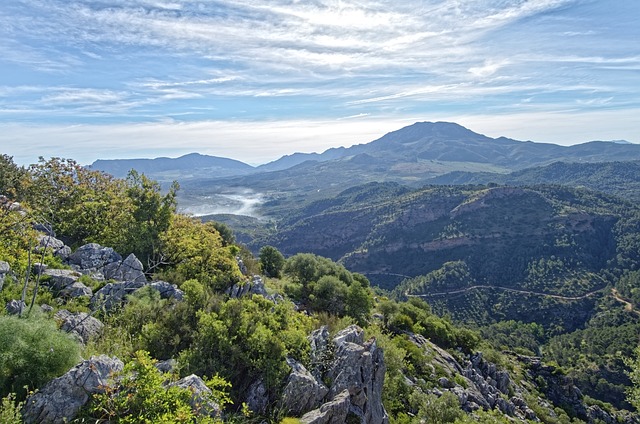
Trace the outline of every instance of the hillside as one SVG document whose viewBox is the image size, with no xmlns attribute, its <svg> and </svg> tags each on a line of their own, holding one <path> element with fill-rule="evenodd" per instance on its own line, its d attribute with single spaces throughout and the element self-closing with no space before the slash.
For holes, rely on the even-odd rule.
<svg viewBox="0 0 640 424">
<path fill-rule="evenodd" d="M 615 162 L 581 163 L 557 162 L 545 166 L 529 168 L 504 174 L 492 173 L 453 172 L 428 180 L 428 184 L 449 185 L 480 184 L 496 183 L 515 186 L 538 184 L 555 184 L 589 188 L 606 193 L 616 195 L 624 199 L 640 201 L 640 161 L 635 161 Z"/>
<path fill-rule="evenodd" d="M 322 423 L 401 424 L 542 422 L 547 423 L 638 423 L 635 397 L 624 398 L 640 371 L 640 353 L 634 354 L 639 327 L 633 294 L 638 285 L 637 212 L 614 199 L 584 191 L 549 188 L 437 188 L 414 190 L 390 182 L 347 189 L 339 197 L 303 206 L 296 212 L 313 220 L 330 213 L 367 217 L 367 206 L 380 212 L 372 230 L 383 236 L 385 225 L 403 224 L 408 228 L 439 221 L 439 210 L 464 225 L 445 233 L 458 238 L 463 230 L 482 238 L 493 206 L 521 204 L 510 218 L 551 219 L 549 228 L 527 233 L 535 236 L 564 235 L 554 245 L 556 255 L 527 267 L 527 288 L 508 288 L 511 294 L 542 293 L 556 316 L 539 324 L 500 320 L 483 326 L 483 316 L 466 326 L 454 322 L 430 296 L 442 291 L 479 289 L 477 264 L 459 259 L 404 284 L 398 300 L 370 285 L 369 279 L 327 258 L 302 252 L 285 258 L 274 247 L 263 247 L 257 257 L 235 243 L 233 235 L 225 225 L 201 221 L 176 213 L 175 188 L 163 194 L 158 183 L 139 175 L 124 181 L 55 157 L 24 170 L 3 155 L 0 160 L 0 203 L 0 303 L 5 305 L 0 314 L 0 421 L 13 424 L 76 422 Z M 571 301 L 589 297 L 588 319 L 578 331 L 567 331 L 577 315 Z M 599 257 L 582 235 L 590 235 L 597 245 L 610 238 L 613 244 Z M 492 225 L 494 238 L 515 239 L 511 226 L 501 234 L 500 225 Z M 616 284 L 611 298 L 599 285 L 605 281 Z M 586 262 L 563 266 L 572 257 Z M 511 306 L 517 313 L 521 306 L 514 297 Z M 479 311 L 469 304 L 467 318 Z M 598 273 L 604 260 L 608 273 Z M 576 282 L 564 288 L 558 281 Z"/>
</svg>

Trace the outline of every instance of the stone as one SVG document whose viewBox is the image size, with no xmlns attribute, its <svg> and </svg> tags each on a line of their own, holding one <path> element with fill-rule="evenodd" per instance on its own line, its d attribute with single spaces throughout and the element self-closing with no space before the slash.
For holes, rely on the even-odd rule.
<svg viewBox="0 0 640 424">
<path fill-rule="evenodd" d="M 291 371 L 286 381 L 282 396 L 282 407 L 291 414 L 297 416 L 314 409 L 319 406 L 329 390 L 325 385 L 317 380 L 303 365 L 292 358 L 286 357 L 287 364 L 291 367 Z"/>
<path fill-rule="evenodd" d="M 261 277 L 255 274 L 251 282 L 246 281 L 241 283 L 236 283 L 231 287 L 227 289 L 226 293 L 232 298 L 237 298 L 245 296 L 245 295 L 254 294 L 266 297 L 268 296 L 264 283 Z"/>
<path fill-rule="evenodd" d="M 167 359 L 169 360 L 160 361 L 155 364 L 156 369 L 163 373 L 171 373 L 176 369 L 177 365 L 177 361 L 174 359 Z"/>
<path fill-rule="evenodd" d="M 67 298 L 72 299 L 70 298 L 86 297 L 90 298 L 94 295 L 92 289 L 79 282 L 75 282 L 61 290 L 58 294 L 59 297 Z"/>
<path fill-rule="evenodd" d="M 10 272 L 11 271 L 10 266 L 7 262 L 3 261 L 0 261 L 0 292 L 4 286 L 4 282 L 6 277 Z"/>
<path fill-rule="evenodd" d="M 313 331 L 309 337 L 309 339 L 311 350 L 310 358 L 311 362 L 311 373 L 318 381 L 322 381 L 323 374 L 325 373 L 329 366 L 333 355 L 329 345 L 329 333 L 327 325 Z"/>
<path fill-rule="evenodd" d="M 171 284 L 167 282 L 163 281 L 156 281 L 149 284 L 149 288 L 150 287 L 160 293 L 161 298 L 166 299 L 172 298 L 181 301 L 184 299 L 184 292 L 178 288 L 175 284 Z"/>
<path fill-rule="evenodd" d="M 111 248 L 102 246 L 96 243 L 90 243 L 80 247 L 67 258 L 67 262 L 78 269 L 85 270 L 96 270 L 104 268 L 107 265 L 116 262 L 122 261 L 122 257 Z"/>
<path fill-rule="evenodd" d="M 300 424 L 345 424 L 350 408 L 350 396 L 349 391 L 346 389 L 334 397 L 331 401 L 324 404 L 319 408 L 307 413 L 300 418 Z"/>
<path fill-rule="evenodd" d="M 386 367 L 382 350 L 377 345 L 375 339 L 364 342 L 364 330 L 356 325 L 352 325 L 337 333 L 333 340 L 335 348 L 334 357 L 331 366 L 326 373 L 326 377 L 331 383 L 328 398 L 332 399 L 345 390 L 349 391 L 351 404 L 350 411 L 359 417 L 361 421 L 370 424 L 385 424 L 389 422 L 388 416 L 382 404 L 382 391 Z"/>
<path fill-rule="evenodd" d="M 118 281 L 124 281 L 147 282 L 143 269 L 143 265 L 132 252 L 127 258 L 120 262 L 113 262 L 104 266 L 103 272 L 105 279 L 112 279 Z"/>
<path fill-rule="evenodd" d="M 176 386 L 181 388 L 190 390 L 192 394 L 190 404 L 193 410 L 199 415 L 205 415 L 213 417 L 219 417 L 221 414 L 220 406 L 209 398 L 212 392 L 201 378 L 194 374 L 188 376 L 181 379 L 174 383 L 170 384 L 170 386 Z"/>
<path fill-rule="evenodd" d="M 75 283 L 76 283 L 81 275 L 77 271 L 64 269 L 45 269 L 42 275 L 48 276 L 50 281 L 46 283 L 54 292 L 58 292 Z"/>
<path fill-rule="evenodd" d="M 26 307 L 26 303 L 22 301 L 13 299 L 15 300 L 11 300 L 6 304 L 5 308 L 8 314 L 11 315 L 19 315 L 23 312 Z"/>
<path fill-rule="evenodd" d="M 123 282 L 109 283 L 107 284 L 95 293 L 91 300 L 91 309 L 104 308 L 108 311 L 115 306 L 124 303 L 126 296 L 131 294 L 147 284 L 143 282 L 126 281 L 128 282 Z"/>
<path fill-rule="evenodd" d="M 101 355 L 82 362 L 60 377 L 49 382 L 39 391 L 27 398 L 23 411 L 23 419 L 26 424 L 61 424 L 70 421 L 75 418 L 80 409 L 87 403 L 91 395 L 104 392 L 106 388 L 114 387 L 115 383 L 112 378 L 114 374 L 122 371 L 124 364 L 118 359 L 109 357 L 105 355 Z"/>
<path fill-rule="evenodd" d="M 249 388 L 247 392 L 246 399 L 246 403 L 250 410 L 258 414 L 262 414 L 266 413 L 267 408 L 269 404 L 269 399 L 268 394 L 266 388 L 264 384 L 261 380 L 257 380 L 252 383 Z"/>
<path fill-rule="evenodd" d="M 49 234 L 38 235 L 38 244 L 36 247 L 36 251 L 41 252 L 42 250 L 49 249 L 53 254 L 53 255 L 65 260 L 70 256 L 72 252 L 70 247 L 68 246 L 62 241 Z"/>
<path fill-rule="evenodd" d="M 54 316 L 60 323 L 60 329 L 68 333 L 75 335 L 85 344 L 92 338 L 98 336 L 102 331 L 104 326 L 102 322 L 95 318 L 83 312 L 72 313 L 64 309 L 57 312 Z"/>
<path fill-rule="evenodd" d="M 42 312 L 46 313 L 50 313 L 54 311 L 54 308 L 51 306 L 47 304 L 42 304 L 40 307 L 42 311 Z"/>
</svg>

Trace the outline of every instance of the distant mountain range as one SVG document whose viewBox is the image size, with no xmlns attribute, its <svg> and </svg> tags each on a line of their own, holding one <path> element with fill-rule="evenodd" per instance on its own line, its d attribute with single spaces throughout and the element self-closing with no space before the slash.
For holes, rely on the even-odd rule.
<svg viewBox="0 0 640 424">
<path fill-rule="evenodd" d="M 384 180 L 393 180 L 408 183 L 419 181 L 454 171 L 474 171 L 505 172 L 562 161 L 569 162 L 592 162 L 640 160 L 640 146 L 623 141 L 607 142 L 597 141 L 571 146 L 519 141 L 503 137 L 491 138 L 474 132 L 455 123 L 439 122 L 420 122 L 389 133 L 369 143 L 330 149 L 322 153 L 295 153 L 258 167 L 254 167 L 236 160 L 193 153 L 176 159 L 167 158 L 114 160 L 98 160 L 90 166 L 118 177 L 124 177 L 131 168 L 159 180 L 210 180 L 235 176 L 252 176 L 246 180 L 237 183 L 252 183 L 261 180 L 260 174 L 287 171 L 283 174 L 270 175 L 269 179 L 292 180 L 297 188 L 306 175 L 322 176 L 326 174 L 347 173 L 351 175 L 365 173 L 355 183 Z"/>
</svg>

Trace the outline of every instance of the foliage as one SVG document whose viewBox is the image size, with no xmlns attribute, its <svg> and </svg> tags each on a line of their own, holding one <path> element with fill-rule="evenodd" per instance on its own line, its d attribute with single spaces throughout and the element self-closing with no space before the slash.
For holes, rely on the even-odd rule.
<svg viewBox="0 0 640 424">
<path fill-rule="evenodd" d="M 18 199 L 18 197 L 21 193 L 21 188 L 24 183 L 24 179 L 26 175 L 26 170 L 22 167 L 20 167 L 13 162 L 13 158 L 5 154 L 0 154 L 0 195 L 4 195 L 12 199 Z"/>
<path fill-rule="evenodd" d="M 147 352 L 138 351 L 126 365 L 123 371 L 119 376 L 121 380 L 118 386 L 103 393 L 94 395 L 91 404 L 88 414 L 91 418 L 117 423 L 190 423 L 194 422 L 205 423 L 222 422 L 207 416 L 210 411 L 209 402 L 214 402 L 223 408 L 230 400 L 225 391 L 229 386 L 225 381 L 217 377 L 210 382 L 214 389 L 211 395 L 202 394 L 193 407 L 192 403 L 193 394 L 189 389 L 165 384 L 172 379 L 169 374 L 162 373 L 155 368 L 154 363 Z"/>
<path fill-rule="evenodd" d="M 259 256 L 260 266 L 262 271 L 266 276 L 276 278 L 280 277 L 285 263 L 285 259 L 283 255 L 274 247 L 270 246 L 265 246 L 260 249 Z"/>
<path fill-rule="evenodd" d="M 630 358 L 625 361 L 630 368 L 629 375 L 632 385 L 628 390 L 627 399 L 630 404 L 637 410 L 640 410 L 640 345 L 634 350 L 634 354 L 633 358 Z"/>
<path fill-rule="evenodd" d="M 22 402 L 16 402 L 16 395 L 13 393 L 9 393 L 7 396 L 2 398 L 0 402 L 0 423 L 7 424 L 22 424 L 22 417 L 21 410 L 24 403 Z"/>
<path fill-rule="evenodd" d="M 334 262 L 330 259 L 311 254 L 302 253 L 297 254 L 286 260 L 283 270 L 284 274 L 300 285 L 300 291 L 290 293 L 300 301 L 307 304 L 309 308 L 317 312 L 325 312 L 342 317 L 346 315 L 353 318 L 362 325 L 366 322 L 373 304 L 371 291 L 369 287 L 369 281 L 362 274 L 353 274 L 341 265 Z"/>
<path fill-rule="evenodd" d="M 182 281 L 189 279 L 196 279 L 217 290 L 223 290 L 241 280 L 242 276 L 235 260 L 233 247 L 224 247 L 221 236 L 211 223 L 203 223 L 183 215 L 173 215 L 167 230 L 160 235 L 160 251 L 164 262 L 176 270 Z"/>
<path fill-rule="evenodd" d="M 31 389 L 37 388 L 52 379 L 61 375 L 78 362 L 80 350 L 78 343 L 70 336 L 57 330 L 54 320 L 34 316 L 26 319 L 13 316 L 0 316 L 0 397 L 12 392 L 17 393 L 19 397 L 25 396 L 25 386 Z"/>
<path fill-rule="evenodd" d="M 133 252 L 143 261 L 148 261 L 155 259 L 161 234 L 169 229 L 171 218 L 176 211 L 176 197 L 179 186 L 175 181 L 166 194 L 161 196 L 160 184 L 148 178 L 132 169 L 126 180 L 126 193 L 132 208 L 132 220 L 129 224 L 127 243 L 124 247 L 124 252 Z"/>
<path fill-rule="evenodd" d="M 273 393 L 289 370 L 284 357 L 288 355 L 304 362 L 308 361 L 309 344 L 306 337 L 312 326 L 311 319 L 299 313 L 294 313 L 292 304 L 283 302 L 276 305 L 260 296 L 255 296 L 237 299 L 231 299 L 219 305 L 211 312 L 198 312 L 197 331 L 192 345 L 182 356 L 183 372 L 208 375 L 219 374 L 229 380 L 233 385 L 235 394 L 243 393 L 251 382 L 261 379 L 269 393 Z"/>
</svg>

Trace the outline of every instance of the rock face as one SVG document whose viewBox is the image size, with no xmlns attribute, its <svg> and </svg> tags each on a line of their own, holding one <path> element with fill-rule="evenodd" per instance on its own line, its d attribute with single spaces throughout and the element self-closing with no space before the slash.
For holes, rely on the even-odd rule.
<svg viewBox="0 0 640 424">
<path fill-rule="evenodd" d="M 178 289 L 176 285 L 163 281 L 154 281 L 149 286 L 160 293 L 161 298 L 166 299 L 172 298 L 179 301 L 183 300 L 184 296 L 184 292 L 182 290 Z"/>
<path fill-rule="evenodd" d="M 207 415 L 213 417 L 217 417 L 221 415 L 221 410 L 218 404 L 207 398 L 212 392 L 201 378 L 193 374 L 176 381 L 169 386 L 176 386 L 181 388 L 190 390 L 192 393 L 190 404 L 194 411 L 198 412 L 199 415 Z"/>
<path fill-rule="evenodd" d="M 92 243 L 82 246 L 69 256 L 67 260 L 69 264 L 77 269 L 86 270 L 101 270 L 106 266 L 113 263 L 122 261 L 122 257 L 111 248 L 102 246 L 96 243 Z"/>
<path fill-rule="evenodd" d="M 40 252 L 44 249 L 50 249 L 53 254 L 54 255 L 64 260 L 65 260 L 70 256 L 72 252 L 70 247 L 64 244 L 64 242 L 56 238 L 51 235 L 46 234 L 38 235 L 38 244 L 36 247 L 36 251 Z"/>
<path fill-rule="evenodd" d="M 92 394 L 104 392 L 105 388 L 113 384 L 110 380 L 114 373 L 122 371 L 124 365 L 120 360 L 102 355 L 82 362 L 62 376 L 51 381 L 44 386 L 41 391 L 37 392 L 28 398 L 23 409 L 23 419 L 26 424 L 56 424 L 68 422 L 74 418 L 82 406 L 86 404 Z"/>
<path fill-rule="evenodd" d="M 267 297 L 267 292 L 263 281 L 261 277 L 255 274 L 251 282 L 237 283 L 228 289 L 227 288 L 227 293 L 230 297 L 234 298 L 238 298 L 250 294 L 255 294 Z"/>
<path fill-rule="evenodd" d="M 7 303 L 5 307 L 8 314 L 11 315 L 18 315 L 22 313 L 26 307 L 26 305 L 24 301 L 18 300 L 13 299 L 8 302 Z"/>
<path fill-rule="evenodd" d="M 123 282 L 109 283 L 96 292 L 91 301 L 91 308 L 94 309 L 103 307 L 107 310 L 109 310 L 115 306 L 124 302 L 126 296 L 145 286 L 144 282 L 125 281 L 127 282 Z"/>
<path fill-rule="evenodd" d="M 351 406 L 350 399 L 350 395 L 348 390 L 345 390 L 340 393 L 331 401 L 324 404 L 319 408 L 308 413 L 301 417 L 300 422 L 303 424 L 341 424 L 345 423 Z"/>
<path fill-rule="evenodd" d="M 6 276 L 10 273 L 10 266 L 7 262 L 3 261 L 0 261 L 0 291 L 2 290 Z"/>
<path fill-rule="evenodd" d="M 324 384 L 320 382 L 300 363 L 291 358 L 287 358 L 287 363 L 292 370 L 286 382 L 282 397 L 282 406 L 293 415 L 299 415 L 303 413 L 317 408 L 330 390 Z"/>
<path fill-rule="evenodd" d="M 72 313 L 64 309 L 57 312 L 54 317 L 61 322 L 60 329 L 76 336 L 85 344 L 89 341 L 89 339 L 98 335 L 101 333 L 104 326 L 101 321 L 82 312 L 76 313 Z"/>
<path fill-rule="evenodd" d="M 72 298 L 81 297 L 92 297 L 93 293 L 91 289 L 80 282 L 78 280 L 81 275 L 79 272 L 73 270 L 55 269 L 51 269 L 45 268 L 42 272 L 43 275 L 48 276 L 51 280 L 46 284 L 60 297 Z"/>
<path fill-rule="evenodd" d="M 382 390 L 386 368 L 382 350 L 378 348 L 375 339 L 364 341 L 364 331 L 355 324 L 341 331 L 330 341 L 327 327 L 314 331 L 310 337 L 312 370 L 308 372 L 294 362 L 289 363 L 292 369 L 283 397 L 285 401 L 292 402 L 295 395 L 301 404 L 289 410 L 301 413 L 323 400 L 324 404 L 302 416 L 302 423 L 344 423 L 348 415 L 364 424 L 385 424 L 390 421 L 382 404 Z M 330 387 L 326 388 L 321 381 L 331 381 Z M 293 388 L 294 381 L 303 388 Z M 320 395 L 328 389 L 323 399 Z"/>
<path fill-rule="evenodd" d="M 111 279 L 119 281 L 123 281 L 146 282 L 146 278 L 143 271 L 143 265 L 133 253 L 121 262 L 112 262 L 104 266 L 103 274 L 106 279 Z"/>
</svg>

